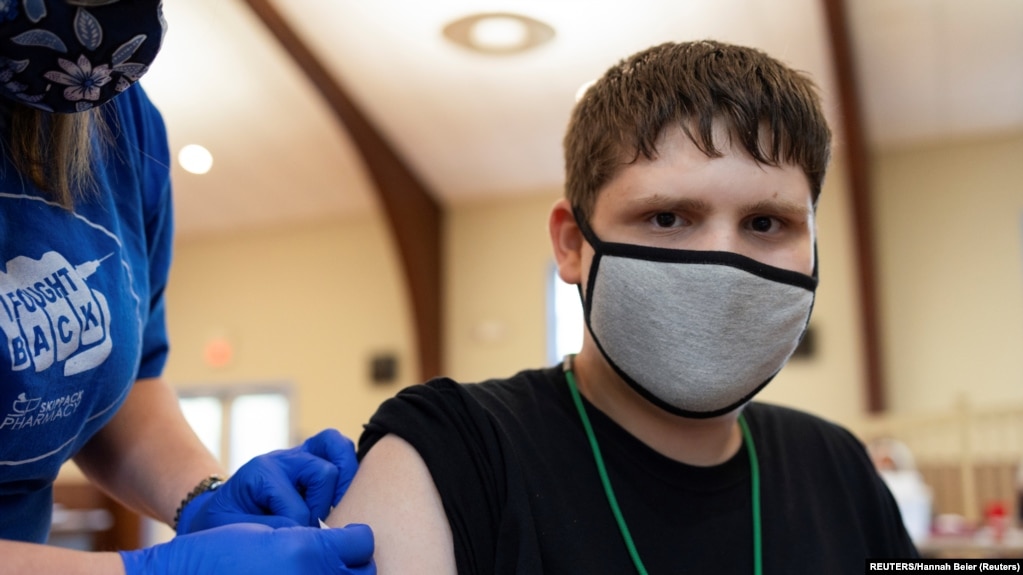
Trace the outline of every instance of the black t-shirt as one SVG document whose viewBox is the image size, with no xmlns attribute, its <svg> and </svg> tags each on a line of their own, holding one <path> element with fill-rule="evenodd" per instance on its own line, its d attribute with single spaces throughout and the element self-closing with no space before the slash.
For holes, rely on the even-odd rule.
<svg viewBox="0 0 1023 575">
<path fill-rule="evenodd" d="M 380 437 L 392 432 L 410 443 L 422 456 L 438 489 L 452 530 L 458 572 L 464 574 L 631 573 L 635 571 L 603 489 L 590 447 L 560 367 L 522 372 L 509 379 L 462 385 L 444 378 L 408 388 L 383 404 L 366 427 L 359 448 L 364 455 Z M 917 554 L 904 528 L 896 504 L 873 467 L 860 442 L 842 428 L 800 411 L 753 402 L 744 409 L 760 464 L 764 574 L 862 574 L 865 558 L 914 558 Z M 750 574 L 753 570 L 751 472 L 745 445 L 732 459 L 713 467 L 689 466 L 660 455 L 585 402 L 615 493 L 642 561 L 651 574 L 681 573 Z"/>
</svg>

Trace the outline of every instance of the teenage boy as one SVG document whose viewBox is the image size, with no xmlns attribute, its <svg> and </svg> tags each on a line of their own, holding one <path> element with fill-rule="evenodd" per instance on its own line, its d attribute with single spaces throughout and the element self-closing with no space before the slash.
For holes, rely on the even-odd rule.
<svg viewBox="0 0 1023 575">
<path fill-rule="evenodd" d="M 329 522 L 333 524 L 368 523 L 375 529 L 379 573 L 539 574 L 544 573 L 675 573 L 860 574 L 866 558 L 916 556 L 895 504 L 859 442 L 843 428 L 791 409 L 749 401 L 784 366 L 806 329 L 817 283 L 815 209 L 830 153 L 830 132 L 809 79 L 757 50 L 708 41 L 658 45 L 620 62 L 591 87 L 575 108 L 565 139 L 567 194 L 550 212 L 549 231 L 562 280 L 580 286 L 587 328 L 581 352 L 558 367 L 524 371 L 508 379 L 463 385 L 444 378 L 406 389 L 380 407 L 361 437 L 362 462 L 355 481 Z"/>
</svg>

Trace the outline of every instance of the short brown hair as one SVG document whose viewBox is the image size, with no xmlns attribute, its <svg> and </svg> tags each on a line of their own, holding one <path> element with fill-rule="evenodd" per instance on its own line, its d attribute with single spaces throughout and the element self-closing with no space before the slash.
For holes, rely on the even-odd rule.
<svg viewBox="0 0 1023 575">
<path fill-rule="evenodd" d="M 713 121 L 724 121 L 734 141 L 739 141 L 757 162 L 771 166 L 787 163 L 799 166 L 807 176 L 815 204 L 819 195 L 830 156 L 831 133 L 824 116 L 815 85 L 805 74 L 795 71 L 759 50 L 712 41 L 667 43 L 651 47 L 619 62 L 590 87 L 574 108 L 564 141 L 566 172 L 566 197 L 586 218 L 590 217 L 599 191 L 615 176 L 623 165 L 636 161 L 640 154 L 651 160 L 656 157 L 656 141 L 668 124 L 678 123 L 693 143 L 711 158 L 722 155 L 712 140 Z"/>
</svg>

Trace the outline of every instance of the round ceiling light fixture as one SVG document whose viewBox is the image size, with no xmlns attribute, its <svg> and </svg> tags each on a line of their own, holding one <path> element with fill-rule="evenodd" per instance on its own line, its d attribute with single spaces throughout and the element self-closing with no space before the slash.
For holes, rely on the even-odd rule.
<svg viewBox="0 0 1023 575">
<path fill-rule="evenodd" d="M 551 26 L 538 20 L 518 14 L 503 12 L 473 14 L 456 20 L 443 27 L 443 35 L 458 45 L 476 52 L 499 55 L 519 53 L 535 48 L 551 40 L 555 32 Z"/>
<path fill-rule="evenodd" d="M 209 172 L 213 163 L 213 158 L 211 153 L 203 146 L 196 144 L 189 144 L 180 149 L 178 156 L 178 161 L 182 168 L 191 173 L 200 175 Z"/>
</svg>

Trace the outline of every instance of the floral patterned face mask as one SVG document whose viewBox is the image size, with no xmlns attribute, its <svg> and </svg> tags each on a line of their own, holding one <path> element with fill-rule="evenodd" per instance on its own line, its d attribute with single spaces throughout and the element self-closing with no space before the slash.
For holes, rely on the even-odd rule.
<svg viewBox="0 0 1023 575">
<path fill-rule="evenodd" d="M 158 53 L 167 26 L 162 14 L 162 0 L 0 0 L 0 95 L 44 111 L 64 113 L 80 112 L 104 103 L 125 90 L 146 72 Z"/>
</svg>

